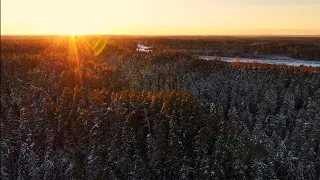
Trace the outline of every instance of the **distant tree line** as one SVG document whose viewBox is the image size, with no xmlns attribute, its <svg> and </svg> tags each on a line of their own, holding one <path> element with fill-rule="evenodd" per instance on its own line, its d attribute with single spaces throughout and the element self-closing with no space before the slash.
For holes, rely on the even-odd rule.
<svg viewBox="0 0 320 180">
<path fill-rule="evenodd" d="M 316 38 L 306 37 L 305 38 L 291 37 L 283 38 L 279 37 L 275 38 L 271 37 L 224 37 L 209 37 L 179 37 L 155 38 L 151 37 L 149 38 L 145 38 L 143 42 L 147 44 L 155 47 L 160 51 L 171 49 L 187 51 L 187 52 L 192 53 L 199 55 L 210 55 L 240 57 L 248 57 L 248 55 L 256 55 L 256 57 L 262 57 L 270 55 L 284 55 L 292 58 L 306 60 L 311 60 L 320 61 L 320 38 L 314 37 Z"/>
</svg>

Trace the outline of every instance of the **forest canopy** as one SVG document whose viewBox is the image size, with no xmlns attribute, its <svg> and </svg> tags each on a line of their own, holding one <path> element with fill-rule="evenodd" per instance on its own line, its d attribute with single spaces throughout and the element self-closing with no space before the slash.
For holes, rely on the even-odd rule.
<svg viewBox="0 0 320 180">
<path fill-rule="evenodd" d="M 104 37 L 75 38 L 73 44 L 69 37 L 24 37 L 13 39 L 8 38 L 1 41 L 1 179 L 315 179 L 319 179 L 320 175 L 320 68 L 303 66 L 297 67 L 270 64 L 212 61 L 201 60 L 189 52 L 177 51 L 177 49 L 185 49 L 213 47 L 225 43 L 226 48 L 235 47 L 246 54 L 254 51 L 251 38 L 243 42 L 225 39 L 217 40 L 195 40 L 191 39 L 171 40 L 170 38 L 110 37 L 105 47 L 97 54 L 92 47 L 97 41 L 104 42 Z M 319 43 L 307 38 L 308 43 L 300 46 L 301 41 L 283 40 L 283 44 L 269 39 L 265 45 L 259 46 L 259 51 L 266 53 L 288 53 L 295 57 L 319 60 Z M 138 53 L 135 48 L 138 41 L 157 47 L 153 53 Z"/>
</svg>

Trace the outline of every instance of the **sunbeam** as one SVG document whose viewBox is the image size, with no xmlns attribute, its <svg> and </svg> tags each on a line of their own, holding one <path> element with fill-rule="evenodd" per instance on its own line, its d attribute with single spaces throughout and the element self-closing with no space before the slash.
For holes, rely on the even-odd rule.
<svg viewBox="0 0 320 180">
<path fill-rule="evenodd" d="M 69 55 L 68 60 L 69 58 L 69 64 L 70 62 L 72 66 L 70 67 L 74 67 L 74 70 L 77 76 L 78 80 L 80 80 L 79 82 L 81 82 L 81 71 L 80 72 L 81 67 L 81 63 L 79 58 L 77 46 L 76 39 L 74 35 L 71 35 L 69 38 Z"/>
<path fill-rule="evenodd" d="M 81 49 L 84 50 L 87 54 L 90 53 L 88 54 L 93 55 L 94 51 L 92 46 L 87 39 L 83 36 L 77 36 L 78 40 L 77 43 L 78 41 L 78 45 L 80 45 L 85 49 Z"/>
</svg>

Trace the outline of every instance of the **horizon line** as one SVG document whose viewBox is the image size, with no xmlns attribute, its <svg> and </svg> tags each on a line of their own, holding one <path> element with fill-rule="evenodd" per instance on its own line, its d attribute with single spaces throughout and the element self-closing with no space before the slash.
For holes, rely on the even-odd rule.
<svg viewBox="0 0 320 180">
<path fill-rule="evenodd" d="M 98 34 L 93 34 L 89 33 L 91 34 L 1 34 L 1 38 L 3 36 L 143 36 L 152 37 L 156 36 L 165 37 L 189 37 L 193 36 L 200 37 L 208 37 L 212 36 L 219 37 L 223 36 L 228 37 L 320 37 L 320 34 L 210 34 L 206 35 L 192 34 L 185 34 L 187 35 L 179 34 L 171 34 L 173 35 L 167 34 L 169 35 L 163 34 L 149 34 L 151 35 L 145 34 L 104 34 L 96 33 Z"/>
</svg>

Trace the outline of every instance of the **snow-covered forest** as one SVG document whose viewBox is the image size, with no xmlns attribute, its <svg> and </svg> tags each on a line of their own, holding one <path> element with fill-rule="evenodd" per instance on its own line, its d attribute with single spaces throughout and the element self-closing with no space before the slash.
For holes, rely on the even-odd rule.
<svg viewBox="0 0 320 180">
<path fill-rule="evenodd" d="M 97 48 L 105 39 L 91 39 L 60 37 L 57 41 L 54 37 L 42 38 L 37 39 L 27 38 L 1 40 L 1 179 L 200 179 L 305 179 L 318 180 L 320 176 L 320 67 L 300 67 L 255 63 L 208 61 L 200 59 L 187 52 L 164 50 L 147 53 L 136 52 L 136 39 L 125 37 L 110 38 L 101 48 Z"/>
</svg>

